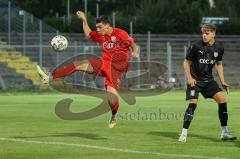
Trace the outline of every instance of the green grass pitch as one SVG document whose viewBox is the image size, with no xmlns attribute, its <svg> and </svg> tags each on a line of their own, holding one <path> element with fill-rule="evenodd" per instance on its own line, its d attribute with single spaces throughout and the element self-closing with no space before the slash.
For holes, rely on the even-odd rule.
<svg viewBox="0 0 240 159">
<path fill-rule="evenodd" d="M 71 108 L 73 112 L 85 111 L 93 107 L 101 101 L 95 98 L 78 95 L 63 94 L 57 93 L 0 93 L 0 159 L 96 159 L 123 159 L 144 159 L 149 158 L 153 159 L 158 158 L 164 159 L 203 158 L 239 158 L 240 140 L 223 142 L 219 140 L 220 132 L 220 125 L 217 112 L 217 105 L 214 101 L 209 99 L 205 100 L 201 97 L 191 126 L 189 132 L 187 143 L 180 143 L 177 141 L 182 125 L 182 116 L 187 104 L 184 100 L 185 96 L 184 91 L 172 91 L 158 96 L 137 98 L 137 102 L 134 106 L 130 106 L 122 101 L 119 110 L 118 125 L 112 129 L 108 128 L 109 113 L 100 116 L 86 121 L 68 121 L 58 118 L 55 113 L 55 105 L 58 100 L 69 97 L 75 100 Z M 239 119 L 240 109 L 239 105 L 240 101 L 240 91 L 234 91 L 227 95 L 229 115 L 229 130 L 240 138 L 240 131 Z"/>
</svg>

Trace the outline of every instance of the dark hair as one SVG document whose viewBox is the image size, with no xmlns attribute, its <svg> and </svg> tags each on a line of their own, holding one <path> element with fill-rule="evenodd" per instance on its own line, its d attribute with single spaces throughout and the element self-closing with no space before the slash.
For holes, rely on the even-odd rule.
<svg viewBox="0 0 240 159">
<path fill-rule="evenodd" d="M 207 24 L 204 24 L 201 28 L 202 32 L 207 31 L 207 30 L 212 32 L 216 32 L 216 26 L 213 24 L 209 24 L 211 23 Z"/>
<path fill-rule="evenodd" d="M 109 17 L 103 16 L 102 17 L 96 18 L 96 23 L 110 24 L 110 20 L 107 18 Z"/>
</svg>

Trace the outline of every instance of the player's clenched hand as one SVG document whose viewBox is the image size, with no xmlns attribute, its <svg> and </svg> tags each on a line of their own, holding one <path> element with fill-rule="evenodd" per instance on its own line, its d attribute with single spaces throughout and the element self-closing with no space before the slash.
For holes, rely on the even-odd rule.
<svg viewBox="0 0 240 159">
<path fill-rule="evenodd" d="M 83 20 L 87 19 L 86 18 L 85 13 L 81 11 L 77 11 L 76 14 L 78 17 L 79 18 Z"/>
<path fill-rule="evenodd" d="M 138 46 L 134 43 L 133 43 L 131 47 L 132 47 L 133 50 L 132 53 L 133 60 L 137 60 L 138 57 L 139 59 L 140 50 Z"/>
<path fill-rule="evenodd" d="M 139 56 L 139 54 L 135 52 L 132 52 L 132 55 L 133 59 L 137 59 Z"/>
<path fill-rule="evenodd" d="M 229 87 L 231 86 L 226 83 L 224 81 L 222 84 L 222 86 L 226 91 L 228 95 L 229 92 Z"/>
<path fill-rule="evenodd" d="M 187 79 L 188 84 L 192 87 L 194 87 L 196 83 L 196 80 L 191 77 Z"/>
</svg>

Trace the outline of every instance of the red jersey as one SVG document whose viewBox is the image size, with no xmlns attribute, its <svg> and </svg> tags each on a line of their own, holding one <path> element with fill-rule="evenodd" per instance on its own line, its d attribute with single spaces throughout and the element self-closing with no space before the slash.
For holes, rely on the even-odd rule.
<svg viewBox="0 0 240 159">
<path fill-rule="evenodd" d="M 113 28 L 111 35 L 101 35 L 95 31 L 92 31 L 89 35 L 93 42 L 98 42 L 99 44 L 102 48 L 102 59 L 105 66 L 111 64 L 117 69 L 121 69 L 121 66 L 119 65 L 125 65 L 125 68 L 127 64 L 128 65 L 130 53 L 130 47 L 133 42 L 134 42 L 133 38 L 129 36 L 129 34 L 125 31 L 121 29 L 117 28 Z"/>
</svg>

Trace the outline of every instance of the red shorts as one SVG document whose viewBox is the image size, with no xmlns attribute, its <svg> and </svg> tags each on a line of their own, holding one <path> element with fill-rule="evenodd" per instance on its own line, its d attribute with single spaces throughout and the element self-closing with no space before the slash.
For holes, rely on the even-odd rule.
<svg viewBox="0 0 240 159">
<path fill-rule="evenodd" d="M 121 63 L 121 67 L 117 66 L 120 64 L 118 62 L 115 66 L 114 63 L 108 62 L 105 61 L 100 58 L 90 58 L 88 59 L 90 63 L 93 68 L 93 74 L 98 75 L 96 76 L 101 76 L 105 77 L 105 87 L 107 90 L 107 86 L 110 86 L 114 88 L 118 91 L 120 90 L 121 78 L 122 80 L 122 74 L 127 71 L 128 65 L 128 61 Z"/>
</svg>

